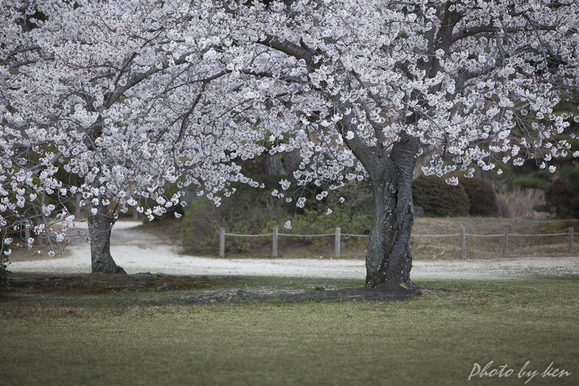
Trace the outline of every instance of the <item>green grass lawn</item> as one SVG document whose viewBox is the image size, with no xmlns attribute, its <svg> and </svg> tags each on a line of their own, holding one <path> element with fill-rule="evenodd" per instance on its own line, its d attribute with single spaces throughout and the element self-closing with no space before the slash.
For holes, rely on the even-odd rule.
<svg viewBox="0 0 579 386">
<path fill-rule="evenodd" d="M 357 302 L 244 303 L 182 306 L 152 306 L 145 302 L 158 294 L 55 295 L 11 293 L 0 300 L 0 385 L 466 385 L 524 385 L 528 378 L 518 378 L 519 373 L 528 360 L 525 372 L 537 370 L 537 374 L 526 385 L 579 385 L 579 278 L 500 282 L 446 281 L 417 283 L 425 288 L 447 288 L 457 291 L 425 290 L 424 297 L 404 302 L 367 303 Z M 232 293 L 241 285 L 250 290 L 276 285 L 279 289 L 294 286 L 297 279 L 252 278 L 249 282 L 235 282 L 230 289 Z M 512 369 L 510 376 L 468 378 L 476 362 L 483 367 L 491 361 L 494 365 L 486 371 L 505 365 L 503 374 Z M 572 373 L 559 378 L 545 377 L 540 374 L 551 364 Z M 170 291 L 158 295 L 167 299 L 188 294 Z M 345 285 L 343 281 L 325 280 L 326 287 Z M 228 288 L 220 287 L 219 293 L 227 292 Z"/>
</svg>

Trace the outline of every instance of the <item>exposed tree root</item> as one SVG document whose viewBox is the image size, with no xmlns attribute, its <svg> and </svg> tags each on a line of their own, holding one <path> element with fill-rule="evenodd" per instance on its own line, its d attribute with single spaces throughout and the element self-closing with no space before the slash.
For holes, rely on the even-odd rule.
<svg viewBox="0 0 579 386">
<path fill-rule="evenodd" d="M 335 300 L 344 301 L 400 301 L 409 300 L 414 297 L 419 297 L 423 295 L 420 289 L 415 289 L 409 290 L 402 287 L 396 291 L 388 291 L 378 288 L 370 288 L 363 287 L 359 288 L 348 288 L 330 291 L 321 291 L 276 295 L 266 295 L 239 290 L 236 294 L 227 296 L 215 295 L 203 295 L 166 301 L 160 303 L 165 304 L 169 303 L 174 304 L 203 304 L 220 303 L 243 302 L 274 302 L 279 301 L 284 302 L 317 301 Z"/>
</svg>

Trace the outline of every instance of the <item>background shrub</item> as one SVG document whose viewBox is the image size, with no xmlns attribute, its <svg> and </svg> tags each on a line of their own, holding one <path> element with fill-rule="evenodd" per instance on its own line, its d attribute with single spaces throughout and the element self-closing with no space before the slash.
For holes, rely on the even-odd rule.
<svg viewBox="0 0 579 386">
<path fill-rule="evenodd" d="M 271 233 L 274 227 L 278 227 L 281 233 L 302 234 L 333 234 L 336 227 L 341 227 L 342 233 L 361 234 L 369 234 L 371 226 L 373 209 L 371 191 L 367 183 L 352 183 L 337 191 L 328 191 L 328 195 L 322 200 L 317 200 L 314 196 L 324 188 L 309 185 L 301 195 L 307 198 L 306 205 L 303 209 L 295 208 L 295 202 L 288 203 L 283 199 L 274 198 L 271 194 L 272 189 L 280 189 L 279 180 L 287 176 L 266 175 L 252 177 L 255 181 L 265 184 L 266 189 L 256 189 L 242 184 L 236 185 L 237 191 L 228 198 L 222 198 L 219 208 L 205 198 L 192 202 L 183 219 L 182 226 L 182 245 L 189 253 L 216 254 L 219 248 L 219 228 L 224 227 L 227 233 L 246 234 L 260 234 Z M 226 237 L 226 252 L 246 252 L 258 247 L 271 243 L 271 237 L 248 238 L 242 237 Z M 324 247 L 335 241 L 331 236 L 327 238 L 297 238 L 283 237 L 279 243 L 307 245 L 317 247 Z M 286 230 L 283 223 L 291 219 L 292 229 Z"/>
<path fill-rule="evenodd" d="M 469 200 L 469 214 L 472 216 L 496 217 L 499 210 L 496 193 L 491 184 L 480 178 L 476 177 L 471 178 L 459 177 L 459 182 L 464 188 Z"/>
<path fill-rule="evenodd" d="M 424 207 L 425 216 L 432 217 L 447 217 L 468 216 L 469 212 L 469 199 L 462 185 L 452 186 L 446 184 L 445 180 L 436 176 L 427 176 L 421 175 L 412 183 L 413 197 L 414 205 Z"/>
<path fill-rule="evenodd" d="M 213 202 L 205 198 L 192 202 L 185 214 L 182 224 L 182 245 L 189 252 L 214 254 L 218 251 L 219 243 L 219 227 L 224 227 L 228 233 L 251 234 L 270 233 L 272 227 L 279 226 L 279 222 L 287 211 L 285 202 L 270 195 L 273 188 L 279 188 L 280 176 L 265 175 L 252 177 L 255 181 L 265 184 L 265 189 L 256 189 L 244 184 L 235 184 L 236 192 L 229 197 L 223 197 L 220 206 L 216 207 Z M 267 241 L 267 238 L 238 238 L 226 237 L 226 249 L 230 251 L 245 251 L 253 244 L 259 244 Z"/>
<path fill-rule="evenodd" d="M 561 170 L 559 178 L 555 179 L 545 190 L 545 198 L 549 206 L 556 208 L 557 215 L 560 217 L 566 217 L 579 218 L 579 165 L 573 167 L 567 168 Z"/>
</svg>

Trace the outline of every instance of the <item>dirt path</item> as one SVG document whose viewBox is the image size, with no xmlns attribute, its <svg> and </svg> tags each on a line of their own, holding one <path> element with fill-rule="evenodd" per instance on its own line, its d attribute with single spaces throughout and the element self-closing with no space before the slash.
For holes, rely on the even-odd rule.
<svg viewBox="0 0 579 386">
<path fill-rule="evenodd" d="M 364 260 L 300 259 L 220 259 L 179 255 L 179 247 L 168 245 L 155 236 L 132 229 L 141 223 L 127 221 L 117 223 L 111 237 L 111 251 L 116 262 L 130 274 L 145 272 L 181 275 L 232 275 L 325 277 L 358 279 L 363 280 L 365 276 Z M 545 276 L 579 275 L 579 257 L 563 257 L 561 258 L 529 258 L 451 261 L 415 261 L 411 275 L 414 280 L 439 279 L 497 280 L 521 279 Z M 68 247 L 70 251 L 67 257 L 53 259 L 15 262 L 9 266 L 9 270 L 16 273 L 36 273 L 71 274 L 90 273 L 90 256 L 89 245 L 85 243 Z"/>
</svg>

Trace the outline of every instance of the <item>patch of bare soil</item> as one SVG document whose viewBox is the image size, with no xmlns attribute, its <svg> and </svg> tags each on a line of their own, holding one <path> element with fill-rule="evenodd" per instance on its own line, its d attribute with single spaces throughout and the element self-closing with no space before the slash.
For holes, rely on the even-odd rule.
<svg viewBox="0 0 579 386">
<path fill-rule="evenodd" d="M 313 246 L 311 242 L 298 242 L 281 239 L 278 245 L 278 259 L 304 259 L 308 258 L 329 259 L 364 260 L 367 238 L 362 242 L 349 242 L 342 239 L 340 258 L 335 257 L 334 237 L 328 237 L 326 241 Z M 258 258 L 271 258 L 272 252 L 272 248 L 271 243 L 264 243 L 260 245 L 256 243 L 245 251 L 235 251 L 226 253 L 226 258 L 231 259 Z"/>
</svg>

